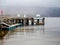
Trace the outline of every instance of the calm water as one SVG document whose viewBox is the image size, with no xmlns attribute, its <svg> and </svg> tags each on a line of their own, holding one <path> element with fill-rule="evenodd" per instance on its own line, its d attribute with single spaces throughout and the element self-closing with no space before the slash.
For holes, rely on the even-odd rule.
<svg viewBox="0 0 60 45">
<path fill-rule="evenodd" d="M 20 27 L 16 28 L 12 33 L 7 35 L 6 38 L 0 40 L 0 45 L 60 45 L 60 18 L 55 17 L 51 18 L 53 17 L 49 18 L 51 17 L 45 19 L 45 25 L 43 26 L 32 26 Z"/>
</svg>

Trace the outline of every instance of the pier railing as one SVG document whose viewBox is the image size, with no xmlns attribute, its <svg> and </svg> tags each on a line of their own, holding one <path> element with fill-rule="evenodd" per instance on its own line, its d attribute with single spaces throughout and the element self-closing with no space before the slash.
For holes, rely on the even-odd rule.
<svg viewBox="0 0 60 45">
<path fill-rule="evenodd" d="M 11 18 L 9 19 L 5 19 L 0 21 L 0 32 L 4 32 L 1 34 L 5 35 L 7 33 L 4 34 L 5 31 L 8 31 L 6 32 L 13 30 L 18 27 L 23 26 L 36 25 L 44 25 L 46 23 L 44 22 L 45 18 Z M 35 20 L 36 20 L 36 21 L 35 22 Z M 40 21 L 41 21 L 41 22 L 40 23 Z M 34 25 L 34 23 L 35 23 L 35 24 Z"/>
<path fill-rule="evenodd" d="M 0 22 L 1 26 L 5 28 L 6 27 L 11 27 L 12 25 L 16 25 L 16 24 L 24 26 L 35 25 L 44 25 L 45 24 L 45 20 L 44 22 L 45 18 L 11 18 L 9 19 L 0 20 Z M 35 20 L 36 20 L 36 21 L 35 22 Z"/>
</svg>

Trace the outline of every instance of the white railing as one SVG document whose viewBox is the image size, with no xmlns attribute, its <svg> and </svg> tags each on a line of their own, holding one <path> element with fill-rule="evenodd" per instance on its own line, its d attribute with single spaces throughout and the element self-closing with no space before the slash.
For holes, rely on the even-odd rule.
<svg viewBox="0 0 60 45">
<path fill-rule="evenodd" d="M 8 26 L 10 26 L 10 25 L 3 22 L 1 23 Z"/>
</svg>

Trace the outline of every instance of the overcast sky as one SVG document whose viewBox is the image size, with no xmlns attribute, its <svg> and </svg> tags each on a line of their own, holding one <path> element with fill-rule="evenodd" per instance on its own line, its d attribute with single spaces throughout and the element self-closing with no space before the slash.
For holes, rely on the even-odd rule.
<svg viewBox="0 0 60 45">
<path fill-rule="evenodd" d="M 0 6 L 38 6 L 51 7 L 60 7 L 60 0 L 0 0 Z"/>
</svg>

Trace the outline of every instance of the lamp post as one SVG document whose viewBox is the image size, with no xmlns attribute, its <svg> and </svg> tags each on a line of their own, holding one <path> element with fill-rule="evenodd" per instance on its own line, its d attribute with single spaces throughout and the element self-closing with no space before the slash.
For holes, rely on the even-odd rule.
<svg viewBox="0 0 60 45">
<path fill-rule="evenodd" d="M 20 17 L 20 14 L 16 15 L 19 17 Z"/>
<path fill-rule="evenodd" d="M 24 16 L 25 19 L 27 17 L 25 13 Z"/>
</svg>

